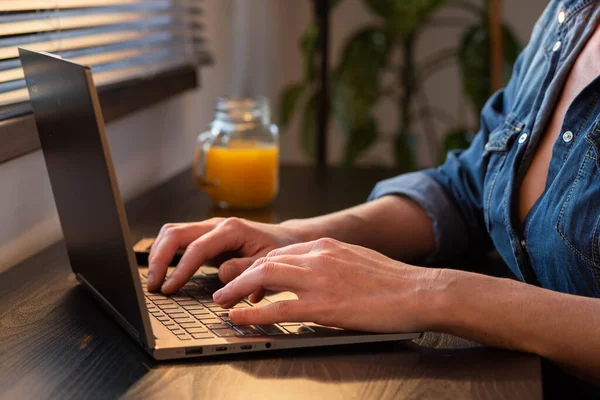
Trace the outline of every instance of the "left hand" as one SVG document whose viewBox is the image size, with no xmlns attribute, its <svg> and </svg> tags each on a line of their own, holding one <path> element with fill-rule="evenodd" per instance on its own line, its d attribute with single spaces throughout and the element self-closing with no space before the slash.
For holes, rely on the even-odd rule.
<svg viewBox="0 0 600 400">
<path fill-rule="evenodd" d="M 281 322 L 308 322 L 354 330 L 387 333 L 423 331 L 431 327 L 431 321 L 425 309 L 428 302 L 419 300 L 440 274 L 440 270 L 411 266 L 388 258 L 372 250 L 339 242 L 332 239 L 320 239 L 316 241 L 292 245 L 272 251 L 265 257 L 259 259 L 249 268 L 214 295 L 214 301 L 225 308 L 230 308 L 247 296 L 261 290 L 290 291 L 298 295 L 298 300 L 286 300 L 260 307 L 230 310 L 230 319 L 237 324 L 269 324 Z"/>
</svg>

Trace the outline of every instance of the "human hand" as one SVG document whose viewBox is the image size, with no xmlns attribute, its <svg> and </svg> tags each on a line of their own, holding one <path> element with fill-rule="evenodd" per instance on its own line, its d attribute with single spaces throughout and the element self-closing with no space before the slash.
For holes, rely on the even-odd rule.
<svg viewBox="0 0 600 400">
<path fill-rule="evenodd" d="M 438 277 L 441 270 L 416 267 L 392 260 L 372 250 L 339 242 L 332 239 L 320 239 L 312 242 L 297 244 L 271 251 L 223 288 L 214 294 L 214 301 L 225 308 L 231 308 L 246 296 L 263 290 L 290 291 L 298 295 L 298 300 L 279 301 L 262 307 L 234 309 L 230 311 L 229 316 L 232 322 L 238 324 L 271 324 L 281 322 L 313 322 L 321 325 L 332 326 L 355 330 L 377 332 L 409 332 L 425 330 L 431 325 L 427 309 L 428 302 L 422 302 L 422 296 Z"/>
<path fill-rule="evenodd" d="M 224 282 L 229 282 L 240 274 L 257 260 L 276 248 L 301 242 L 300 233 L 290 226 L 275 225 L 253 222 L 236 218 L 214 218 L 206 221 L 194 223 L 167 224 L 162 227 L 152 247 L 149 257 L 148 290 L 153 291 L 160 289 L 166 294 L 174 293 L 188 281 L 203 263 L 227 251 L 236 251 L 241 257 L 228 260 L 219 266 L 219 277 Z M 175 270 L 164 282 L 168 266 L 179 248 L 186 248 L 185 252 Z M 252 298 L 260 299 L 265 293 L 258 291 Z"/>
</svg>

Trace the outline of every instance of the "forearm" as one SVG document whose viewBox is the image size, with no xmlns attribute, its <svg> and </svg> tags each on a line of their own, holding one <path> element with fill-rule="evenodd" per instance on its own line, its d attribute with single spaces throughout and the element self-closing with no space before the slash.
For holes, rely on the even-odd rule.
<svg viewBox="0 0 600 400">
<path fill-rule="evenodd" d="M 304 241 L 314 240 L 324 237 L 330 237 L 346 243 L 358 245 L 372 249 L 393 258 L 403 260 L 413 260 L 422 258 L 435 251 L 435 241 L 432 221 L 424 210 L 416 203 L 406 197 L 396 196 L 386 196 L 377 200 L 335 213 L 308 219 L 286 221 L 281 225 L 293 227 L 299 231 Z"/>
<path fill-rule="evenodd" d="M 424 292 L 429 293 L 425 301 L 431 306 L 432 330 L 450 333 L 488 345 L 534 353 L 555 361 L 575 373 L 589 380 L 600 381 L 600 337 L 597 333 L 600 328 L 600 299 L 589 298 L 559 293 L 510 280 L 451 270 L 444 270 L 430 289 Z"/>
</svg>

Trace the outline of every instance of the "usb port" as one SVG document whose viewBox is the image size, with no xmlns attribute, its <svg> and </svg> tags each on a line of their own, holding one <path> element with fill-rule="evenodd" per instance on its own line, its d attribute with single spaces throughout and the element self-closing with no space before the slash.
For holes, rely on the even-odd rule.
<svg viewBox="0 0 600 400">
<path fill-rule="evenodd" d="M 227 349 L 226 345 L 225 347 L 217 347 L 215 350 L 218 352 L 226 351 Z"/>
<path fill-rule="evenodd" d="M 252 349 L 253 346 L 251 345 L 244 345 L 240 346 L 240 349 L 243 350 L 247 350 Z"/>
<path fill-rule="evenodd" d="M 185 350 L 185 354 L 188 355 L 198 355 L 202 354 L 203 351 L 201 347 L 197 348 L 186 348 Z"/>
</svg>

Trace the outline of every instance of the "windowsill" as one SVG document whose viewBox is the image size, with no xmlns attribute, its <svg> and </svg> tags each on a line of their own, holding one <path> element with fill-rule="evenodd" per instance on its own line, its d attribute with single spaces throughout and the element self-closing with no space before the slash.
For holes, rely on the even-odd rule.
<svg viewBox="0 0 600 400">
<path fill-rule="evenodd" d="M 197 69 L 190 65 L 161 73 L 149 78 L 145 78 L 102 88 L 99 92 L 100 101 L 105 122 L 109 122 L 152 105 L 184 91 L 198 87 Z M 29 113 L 25 115 L 0 121 L 0 164 L 40 149 L 39 140 L 33 115 Z"/>
</svg>

